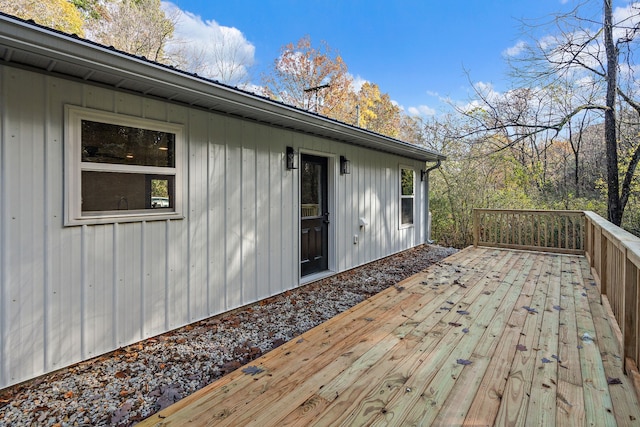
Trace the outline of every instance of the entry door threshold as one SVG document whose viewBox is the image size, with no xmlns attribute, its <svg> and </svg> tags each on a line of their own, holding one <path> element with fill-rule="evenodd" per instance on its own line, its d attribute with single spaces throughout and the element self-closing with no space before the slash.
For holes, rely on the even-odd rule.
<svg viewBox="0 0 640 427">
<path fill-rule="evenodd" d="M 306 276 L 301 277 L 300 282 L 301 285 L 307 284 L 316 281 L 332 276 L 336 274 L 336 272 L 330 270 L 326 270 L 324 271 L 310 274 Z"/>
</svg>

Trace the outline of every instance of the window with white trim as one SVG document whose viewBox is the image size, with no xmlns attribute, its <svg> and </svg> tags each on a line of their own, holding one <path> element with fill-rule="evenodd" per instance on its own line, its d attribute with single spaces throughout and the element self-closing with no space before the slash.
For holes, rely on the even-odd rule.
<svg viewBox="0 0 640 427">
<path fill-rule="evenodd" d="M 66 204 L 65 221 L 67 225 L 176 218 L 181 218 L 181 188 L 180 163 L 183 133 L 183 127 L 179 125 L 76 107 L 66 106 L 66 132 L 65 149 L 67 165 L 65 169 Z"/>
<path fill-rule="evenodd" d="M 411 226 L 414 222 L 414 204 L 415 182 L 415 170 L 404 167 L 400 167 L 400 226 Z"/>
</svg>

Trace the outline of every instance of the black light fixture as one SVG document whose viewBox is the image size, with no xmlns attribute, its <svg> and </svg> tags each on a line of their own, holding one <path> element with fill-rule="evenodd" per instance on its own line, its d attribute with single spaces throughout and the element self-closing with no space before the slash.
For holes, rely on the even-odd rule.
<svg viewBox="0 0 640 427">
<path fill-rule="evenodd" d="M 297 153 L 294 149 L 293 147 L 287 146 L 286 149 L 286 166 L 288 170 L 298 169 L 297 160 Z"/>
<path fill-rule="evenodd" d="M 346 157 L 342 156 L 340 156 L 340 172 L 342 175 L 346 174 L 350 174 L 351 170 L 350 169 L 350 162 Z"/>
<path fill-rule="evenodd" d="M 428 174 L 428 171 L 424 170 L 421 170 L 421 181 L 425 181 Z"/>
</svg>

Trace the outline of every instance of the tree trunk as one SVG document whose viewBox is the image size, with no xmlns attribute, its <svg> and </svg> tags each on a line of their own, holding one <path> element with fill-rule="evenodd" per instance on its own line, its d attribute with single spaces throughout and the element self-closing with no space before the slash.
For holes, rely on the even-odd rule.
<svg viewBox="0 0 640 427">
<path fill-rule="evenodd" d="M 613 39 L 612 29 L 613 25 L 612 14 L 612 0 L 604 0 L 604 39 L 607 62 L 606 84 L 607 84 L 604 131 L 606 151 L 607 173 L 608 203 L 608 217 L 609 221 L 616 225 L 620 226 L 622 222 L 623 208 L 620 202 L 617 147 L 615 106 L 616 100 L 618 59 L 618 51 Z"/>
</svg>

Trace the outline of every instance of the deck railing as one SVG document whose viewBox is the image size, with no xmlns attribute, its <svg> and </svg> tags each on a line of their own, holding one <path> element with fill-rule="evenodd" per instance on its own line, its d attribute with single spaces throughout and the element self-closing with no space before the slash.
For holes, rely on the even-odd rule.
<svg viewBox="0 0 640 427">
<path fill-rule="evenodd" d="M 581 211 L 510 210 L 498 209 L 474 209 L 474 246 L 485 246 L 564 253 L 584 254 L 584 241 L 585 213 Z"/>
<path fill-rule="evenodd" d="M 621 335 L 619 339 L 625 362 L 625 367 L 628 373 L 633 373 L 637 393 L 640 391 L 640 378 L 637 368 L 640 362 L 640 239 L 592 212 L 585 212 L 586 218 L 586 255 L 597 279 L 601 293 L 610 306 L 620 328 Z"/>
<path fill-rule="evenodd" d="M 625 369 L 633 379 L 636 392 L 640 395 L 640 375 L 637 368 L 640 362 L 640 239 L 592 212 L 588 211 L 495 210 L 488 209 L 475 209 L 474 214 L 474 246 L 483 246 L 580 254 L 586 256 L 601 294 L 604 305 L 609 307 L 619 327 L 619 333 L 616 334 L 625 363 Z"/>
</svg>

